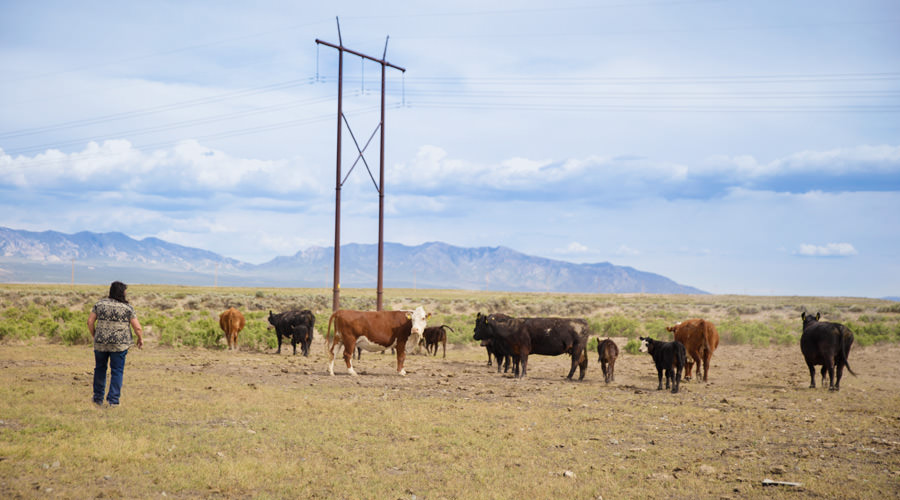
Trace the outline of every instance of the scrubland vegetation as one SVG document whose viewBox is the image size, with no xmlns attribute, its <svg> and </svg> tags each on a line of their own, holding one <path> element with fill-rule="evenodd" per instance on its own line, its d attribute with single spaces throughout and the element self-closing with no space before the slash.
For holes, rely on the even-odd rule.
<svg viewBox="0 0 900 500">
<path fill-rule="evenodd" d="M 800 338 L 800 312 L 821 312 L 825 320 L 845 323 L 854 332 L 856 346 L 900 342 L 900 303 L 860 298 L 646 295 L 547 294 L 432 290 L 388 290 L 385 294 L 385 309 L 404 309 L 422 305 L 431 313 L 430 325 L 447 324 L 453 329 L 447 341 L 454 344 L 469 344 L 476 312 L 502 312 L 517 316 L 559 316 L 586 318 L 597 335 L 632 339 L 646 335 L 665 339 L 670 337 L 664 327 L 688 318 L 700 317 L 715 321 L 723 343 L 759 346 L 796 344 Z M 150 336 L 162 345 L 219 348 L 225 346 L 217 315 L 232 305 L 245 313 L 247 324 L 239 339 L 242 348 L 262 351 L 275 348 L 276 340 L 267 329 L 268 311 L 281 312 L 292 308 L 311 309 L 317 316 L 316 328 L 320 334 L 325 332 L 332 302 L 331 290 L 321 289 L 267 289 L 199 288 L 133 285 L 129 290 L 129 296 L 143 325 L 150 328 Z M 86 344 L 91 340 L 84 326 L 92 304 L 106 293 L 105 287 L 4 285 L 0 289 L 0 341 L 25 340 L 38 337 L 66 345 Z M 369 290 L 343 290 L 341 298 L 342 308 L 371 310 L 375 308 L 374 294 Z"/>
</svg>

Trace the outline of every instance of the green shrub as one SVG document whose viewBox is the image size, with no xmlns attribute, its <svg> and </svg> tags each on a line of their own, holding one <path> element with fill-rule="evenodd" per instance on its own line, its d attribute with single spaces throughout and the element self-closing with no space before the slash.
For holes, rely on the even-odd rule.
<svg viewBox="0 0 900 500">
<path fill-rule="evenodd" d="M 600 322 L 600 327 L 598 332 L 601 336 L 610 337 L 625 337 L 632 338 L 637 336 L 639 323 L 636 319 L 630 318 L 623 315 L 615 315 Z"/>
<path fill-rule="evenodd" d="M 641 342 L 638 340 L 633 338 L 628 341 L 624 347 L 624 351 L 630 354 L 638 354 L 640 351 Z"/>
<path fill-rule="evenodd" d="M 83 326 L 71 323 L 67 323 L 61 328 L 60 335 L 63 344 L 68 345 L 87 345 L 92 343 L 92 338 L 86 326 Z"/>
</svg>

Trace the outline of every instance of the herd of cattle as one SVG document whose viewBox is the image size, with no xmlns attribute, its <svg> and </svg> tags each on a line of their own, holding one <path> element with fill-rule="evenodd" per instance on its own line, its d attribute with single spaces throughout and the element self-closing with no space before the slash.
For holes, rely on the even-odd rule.
<svg viewBox="0 0 900 500">
<path fill-rule="evenodd" d="M 569 355 L 572 363 L 566 379 L 571 380 L 577 367 L 580 380 L 584 378 L 588 362 L 587 344 L 592 333 L 586 320 L 569 318 L 519 318 L 497 313 L 486 315 L 479 312 L 476 317 L 473 336 L 487 351 L 489 365 L 496 361 L 497 371 L 508 371 L 511 363 L 514 377 L 526 376 L 529 355 Z M 404 364 L 407 346 L 424 345 L 428 354 L 436 355 L 441 342 L 446 356 L 447 329 L 454 331 L 447 325 L 427 327 L 425 322 L 430 316 L 421 306 L 412 311 L 366 311 L 340 310 L 334 312 L 329 319 L 325 342 L 329 355 L 329 374 L 334 375 L 335 348 L 341 346 L 348 374 L 356 375 L 352 362 L 353 353 L 363 349 L 382 352 L 389 348 L 396 351 L 398 373 L 405 376 Z M 651 354 L 658 376 L 658 390 L 662 390 L 664 374 L 666 388 L 677 394 L 684 370 L 684 380 L 691 380 L 695 364 L 697 375 L 707 382 L 711 357 L 719 343 L 719 335 L 713 323 L 703 319 L 690 319 L 665 328 L 674 335 L 670 343 L 641 336 L 641 351 Z M 810 388 L 816 388 L 815 366 L 821 365 L 822 385 L 828 373 L 830 390 L 839 390 L 844 367 L 855 376 L 847 362 L 854 335 L 846 326 L 837 323 L 820 321 L 820 313 L 814 316 L 804 313 L 800 314 L 803 324 L 800 347 L 810 373 Z M 295 356 L 299 343 L 303 355 L 308 356 L 313 337 L 315 317 L 310 310 L 293 310 L 278 314 L 268 313 L 269 328 L 275 330 L 280 355 L 282 339 L 290 339 Z M 230 350 L 237 350 L 237 336 L 246 323 L 243 313 L 232 307 L 220 314 L 220 323 Z M 597 349 L 605 383 L 614 382 L 615 364 L 619 349 L 614 340 L 599 339 Z"/>
</svg>

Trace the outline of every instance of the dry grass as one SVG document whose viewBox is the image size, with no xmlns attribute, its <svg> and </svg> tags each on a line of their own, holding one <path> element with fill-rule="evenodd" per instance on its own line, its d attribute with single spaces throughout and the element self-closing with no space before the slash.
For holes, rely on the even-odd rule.
<svg viewBox="0 0 900 500">
<path fill-rule="evenodd" d="M 354 379 L 341 366 L 328 378 L 321 334 L 308 359 L 243 345 L 240 352 L 160 346 L 158 333 L 149 332 L 145 349 L 129 352 L 121 408 L 100 410 L 90 403 L 93 358 L 88 345 L 65 347 L 52 337 L 8 336 L 0 345 L 0 498 L 600 498 L 897 498 L 900 492 L 900 345 L 854 346 L 849 359 L 859 377 L 845 376 L 840 393 L 807 389 L 808 375 L 797 346 L 722 345 L 714 354 L 709 383 L 683 383 L 679 395 L 656 390 L 656 375 L 648 355 L 620 355 L 614 383 L 605 386 L 594 356 L 584 382 L 566 382 L 567 359 L 536 356 L 529 360 L 529 378 L 518 381 L 485 366 L 485 352 L 469 343 L 475 311 L 587 317 L 596 322 L 620 316 L 647 330 L 695 315 L 730 325 L 749 323 L 785 325 L 799 333 L 799 310 L 821 310 L 829 319 L 861 321 L 873 317 L 896 323 L 899 311 L 891 303 L 866 299 L 778 297 L 519 294 L 490 292 L 386 290 L 385 307 L 400 310 L 422 304 L 435 315 L 430 322 L 448 322 L 459 330 L 446 358 L 409 355 L 406 378 L 397 377 L 391 356 L 365 353 Z M 330 290 L 188 288 L 133 285 L 130 297 L 142 317 L 182 314 L 213 315 L 228 305 L 238 305 L 260 322 L 266 311 L 308 306 L 317 312 L 320 334 L 330 311 Z M 58 321 L 83 325 L 85 311 L 107 288 L 2 285 L 0 295 L 4 308 L 65 308 L 78 314 Z M 343 305 L 364 309 L 375 307 L 371 291 L 343 290 Z M 802 483 L 802 487 L 762 487 L 763 478 Z"/>
<path fill-rule="evenodd" d="M 897 497 L 900 484 L 900 347 L 854 349 L 850 357 L 860 377 L 846 377 L 840 393 L 806 389 L 807 373 L 796 348 L 724 346 L 715 354 L 710 384 L 686 383 L 678 395 L 656 390 L 656 375 L 646 355 L 621 355 L 615 384 L 604 385 L 594 358 L 585 382 L 565 382 L 566 359 L 534 357 L 527 379 L 517 381 L 485 367 L 484 351 L 469 347 L 452 348 L 447 359 L 412 355 L 407 359 L 408 378 L 397 377 L 390 355 L 364 354 L 358 378 L 326 375 L 324 348 L 320 339 L 309 358 L 259 353 L 154 347 L 129 353 L 122 407 L 98 410 L 90 402 L 91 348 L 42 344 L 0 346 L 0 498 L 128 498 L 597 498 L 882 498 Z M 801 488 L 761 487 L 763 478 L 804 483 Z"/>
</svg>

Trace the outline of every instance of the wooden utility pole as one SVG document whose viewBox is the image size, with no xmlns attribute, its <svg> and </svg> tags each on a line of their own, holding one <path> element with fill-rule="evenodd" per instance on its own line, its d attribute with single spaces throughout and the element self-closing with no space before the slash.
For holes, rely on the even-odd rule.
<svg viewBox="0 0 900 500">
<path fill-rule="evenodd" d="M 379 193 L 379 208 L 377 294 L 376 306 L 379 311 L 383 309 L 383 231 L 384 209 L 384 162 L 385 112 L 385 76 L 386 68 L 390 67 L 405 72 L 404 68 L 389 63 L 385 60 L 387 47 L 388 37 L 382 58 L 378 59 L 347 48 L 343 46 L 340 30 L 339 19 L 336 18 L 338 31 L 339 41 L 337 45 L 317 39 L 316 43 L 334 48 L 339 51 L 338 74 L 337 144 L 336 175 L 334 264 L 333 311 L 340 309 L 340 212 L 341 188 L 347 177 L 342 178 L 341 167 L 342 131 L 343 127 L 342 122 L 347 125 L 348 129 L 359 153 L 357 158 L 347 175 L 351 172 L 360 159 L 369 171 L 370 176 L 374 183 L 374 177 L 364 157 L 364 152 L 376 132 L 380 131 L 380 169 L 379 180 L 375 186 Z M 361 148 L 353 134 L 342 107 L 343 73 L 343 57 L 345 52 L 377 63 L 381 65 L 381 107 L 380 122 L 364 147 Z"/>
</svg>

